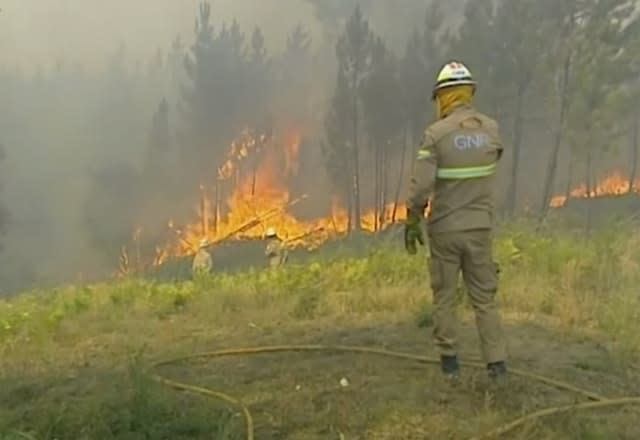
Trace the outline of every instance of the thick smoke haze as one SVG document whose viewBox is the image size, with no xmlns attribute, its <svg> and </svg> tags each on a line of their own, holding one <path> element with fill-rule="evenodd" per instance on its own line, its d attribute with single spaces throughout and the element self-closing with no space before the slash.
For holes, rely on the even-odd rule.
<svg viewBox="0 0 640 440">
<path fill-rule="evenodd" d="M 587 195 L 602 176 L 617 170 L 620 182 L 634 183 L 640 158 L 637 109 L 640 26 L 635 2 L 624 0 L 446 0 L 210 0 L 206 9 L 199 0 L 0 0 L 0 170 L 0 294 L 34 286 L 111 276 L 117 268 L 119 249 L 138 226 L 146 227 L 147 247 L 164 242 L 169 217 L 182 222 L 194 217 L 200 182 L 214 182 L 232 141 L 247 127 L 263 133 L 301 134 L 300 171 L 288 188 L 313 194 L 301 215 L 312 216 L 329 211 L 335 198 L 349 211 L 349 225 L 358 224 L 360 212 L 372 207 L 385 214 L 386 204 L 402 199 L 414 149 L 433 114 L 431 87 L 438 68 L 450 58 L 463 58 L 478 81 L 476 104 L 500 121 L 506 149 L 500 172 L 499 200 L 505 214 L 541 212 L 544 218 L 552 195 L 569 193 L 578 183 Z"/>
<path fill-rule="evenodd" d="M 18 66 L 30 69 L 39 66 L 49 66 L 61 60 L 93 67 L 103 66 L 110 53 L 120 44 L 125 44 L 136 59 L 144 60 L 154 48 L 168 48 L 175 35 L 190 36 L 192 31 L 195 15 L 200 0 L 110 0 L 4 0 L 0 5 L 3 11 L 0 15 L 0 51 L 3 65 Z M 393 47 L 403 48 L 407 35 L 424 20 L 424 12 L 430 0 L 402 0 L 400 4 L 379 0 L 214 0 L 212 4 L 216 24 L 237 19 L 247 30 L 260 25 L 271 47 L 282 45 L 290 28 L 299 23 L 309 30 L 317 44 L 319 36 L 335 37 L 348 17 L 347 11 L 352 11 L 356 4 L 361 4 L 380 35 L 388 39 Z M 459 20 L 466 0 L 448 0 L 443 6 L 455 21 Z"/>
<path fill-rule="evenodd" d="M 167 49 L 176 35 L 191 37 L 195 17 L 200 0 L 110 0 L 3 0 L 0 6 L 4 10 L 0 14 L 0 51 L 3 65 L 19 66 L 29 69 L 39 66 L 49 66 L 61 60 L 74 64 L 79 63 L 86 67 L 102 67 L 112 52 L 121 44 L 125 44 L 135 59 L 146 60 L 157 47 Z M 262 28 L 271 45 L 282 45 L 289 29 L 296 23 L 303 23 L 315 33 L 319 30 L 311 5 L 303 0 L 214 0 L 212 4 L 216 25 L 236 19 L 249 29 L 258 26 Z"/>
<path fill-rule="evenodd" d="M 144 167 L 152 118 L 161 100 L 167 98 L 169 120 L 174 145 L 180 142 L 179 131 L 184 128 L 181 91 L 187 82 L 182 58 L 194 40 L 194 27 L 201 0 L 37 0 L 2 0 L 0 16 L 0 141 L 5 146 L 6 157 L 0 164 L 2 183 L 0 199 L 11 212 L 0 258 L 0 291 L 102 275 L 114 269 L 114 251 L 119 244 L 95 240 L 95 235 L 115 236 L 123 232 L 124 216 L 133 215 L 138 203 L 122 196 L 139 184 L 133 176 Z M 254 28 L 260 27 L 269 57 L 276 57 L 284 50 L 288 35 L 298 24 L 309 34 L 315 67 L 309 74 L 312 86 L 314 109 L 308 123 L 317 131 L 322 127 L 323 112 L 332 93 L 335 70 L 335 41 L 357 2 L 317 2 L 313 0 L 211 0 L 211 23 L 216 33 L 237 19 L 248 45 Z M 401 48 L 413 28 L 423 22 L 425 2 L 411 0 L 392 19 L 387 1 L 363 1 L 363 8 L 381 34 Z M 174 194 L 176 212 L 193 203 L 182 194 Z M 136 211 L 136 216 L 154 215 L 152 208 L 145 214 Z"/>
</svg>

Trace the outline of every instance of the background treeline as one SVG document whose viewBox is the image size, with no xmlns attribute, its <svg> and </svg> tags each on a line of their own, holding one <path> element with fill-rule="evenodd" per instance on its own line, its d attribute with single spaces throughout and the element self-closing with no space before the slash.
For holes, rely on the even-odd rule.
<svg viewBox="0 0 640 440">
<path fill-rule="evenodd" d="M 425 126 L 433 117 L 431 89 L 438 68 L 451 57 L 465 60 L 479 81 L 477 106 L 499 119 L 508 150 L 501 171 L 501 211 L 510 217 L 526 211 L 544 219 L 550 197 L 583 182 L 592 188 L 602 175 L 618 167 L 631 182 L 635 180 L 638 156 L 638 72 L 640 51 L 636 2 L 619 0 L 487 0 L 440 2 L 406 1 L 406 8 L 392 8 L 387 1 L 299 0 L 309 2 L 324 32 L 314 36 L 304 23 L 282 23 L 290 29 L 285 43 L 273 48 L 260 28 L 216 19 L 215 4 L 204 2 L 194 12 L 193 33 L 177 38 L 144 61 L 130 56 L 124 45 L 113 53 L 105 69 L 98 70 L 63 61 L 31 73 L 0 65 L 0 203 L 0 238 L 4 248 L 0 261 L 0 293 L 28 285 L 110 273 L 115 269 L 121 245 L 129 240 L 137 228 L 142 228 L 141 240 L 149 249 L 167 239 L 167 221 L 185 222 L 194 217 L 200 184 L 212 185 L 231 143 L 245 127 L 271 137 L 295 128 L 303 135 L 295 192 L 310 194 L 309 202 L 296 207 L 300 216 L 327 214 L 335 197 L 348 209 L 351 228 L 357 229 L 362 213 L 374 208 L 380 218 L 393 216 L 384 207 L 403 197 L 415 147 Z"/>
</svg>

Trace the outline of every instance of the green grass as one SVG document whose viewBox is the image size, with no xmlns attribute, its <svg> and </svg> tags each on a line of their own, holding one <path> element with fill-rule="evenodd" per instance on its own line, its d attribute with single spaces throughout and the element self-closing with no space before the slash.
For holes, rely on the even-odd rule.
<svg viewBox="0 0 640 440">
<path fill-rule="evenodd" d="M 34 290 L 0 303 L 0 439 L 10 438 L 10 428 L 33 432 L 38 440 L 69 439 L 185 439 L 212 438 L 227 439 L 238 438 L 240 421 L 224 408 L 217 408 L 210 402 L 160 388 L 142 373 L 144 362 L 131 354 L 146 346 L 153 353 L 175 354 L 192 349 L 197 343 L 184 344 L 184 338 L 197 341 L 199 332 L 233 332 L 234 328 L 282 326 L 328 319 L 356 322 L 375 316 L 412 316 L 420 327 L 431 326 L 429 294 L 425 255 L 408 256 L 398 244 L 372 245 L 365 255 L 350 256 L 348 252 L 324 253 L 313 260 L 274 271 L 255 270 L 217 275 L 193 281 L 168 282 L 145 279 L 129 279 L 82 286 L 68 286 L 46 291 Z M 568 332 L 598 334 L 621 365 L 630 365 L 640 354 L 640 294 L 640 234 L 630 226 L 602 229 L 586 240 L 581 231 L 560 230 L 537 235 L 524 225 L 513 225 L 502 228 L 495 245 L 496 258 L 501 267 L 500 302 L 504 312 L 528 320 L 551 319 Z M 83 394 L 76 396 L 78 385 L 65 375 L 90 368 L 95 377 L 82 386 Z M 584 360 L 575 366 L 582 371 L 599 370 L 598 361 Z M 585 438 L 600 438 L 600 431 L 581 425 Z"/>
<path fill-rule="evenodd" d="M 39 439 L 93 439 L 110 440 L 177 439 L 212 438 L 227 440 L 239 438 L 236 424 L 232 423 L 232 414 L 227 408 L 218 408 L 210 402 L 199 402 L 185 396 L 177 396 L 172 391 L 162 388 L 148 377 L 137 360 L 132 359 L 127 372 L 102 372 L 94 379 L 96 383 L 84 383 L 81 389 L 70 390 L 69 385 L 58 378 L 42 376 L 27 379 L 18 385 L 8 382 L 0 383 L 6 392 L 0 415 L 0 439 L 16 437 L 11 431 L 19 428 Z M 38 401 L 38 397 L 47 390 L 49 394 L 45 403 Z"/>
<path fill-rule="evenodd" d="M 379 248 L 373 245 L 365 257 L 326 257 L 300 265 L 293 264 L 278 271 L 251 270 L 232 274 L 218 274 L 194 281 L 164 282 L 141 279 L 130 279 L 84 286 L 69 286 L 51 290 L 27 292 L 10 300 L 0 301 L 0 341 L 5 349 L 27 342 L 47 341 L 65 324 L 86 316 L 113 319 L 134 313 L 138 316 L 165 318 L 197 308 L 202 302 L 214 307 L 206 312 L 213 315 L 223 315 L 233 312 L 278 307 L 292 319 L 306 319 L 335 314 L 361 314 L 382 311 L 399 311 L 414 310 L 428 301 L 428 281 L 424 256 L 408 256 L 399 246 Z M 640 296 L 636 294 L 640 279 L 640 233 L 633 230 L 604 230 L 587 242 L 581 234 L 564 231 L 539 237 L 526 228 L 504 230 L 496 239 L 495 254 L 501 268 L 500 300 L 505 309 L 521 313 L 543 314 L 556 317 L 569 326 L 588 326 L 604 331 L 616 339 L 621 349 L 638 350 L 640 341 L 633 337 L 640 328 Z M 216 304 L 209 304 L 214 296 Z"/>
</svg>

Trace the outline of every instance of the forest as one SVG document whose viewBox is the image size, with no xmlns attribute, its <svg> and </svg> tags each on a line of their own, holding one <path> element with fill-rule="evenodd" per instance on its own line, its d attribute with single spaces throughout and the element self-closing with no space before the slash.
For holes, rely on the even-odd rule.
<svg viewBox="0 0 640 440">
<path fill-rule="evenodd" d="M 346 232 L 361 228 L 365 212 L 373 211 L 374 229 L 382 228 L 391 205 L 395 212 L 403 200 L 415 150 L 426 125 L 434 119 L 431 91 L 438 68 L 449 59 L 464 60 L 478 80 L 477 107 L 498 119 L 507 150 L 500 171 L 500 213 L 506 218 L 529 216 L 542 224 L 548 215 L 552 199 L 582 186 L 586 195 L 598 195 L 598 183 L 614 172 L 624 193 L 634 190 L 637 178 L 638 147 L 640 36 L 636 1 L 615 0 L 573 0 L 438 2 L 407 1 L 397 12 L 384 1 L 299 0 L 312 11 L 307 22 L 283 22 L 288 34 L 282 44 L 269 44 L 270 38 L 260 27 L 217 18 L 216 2 L 202 1 L 192 11 L 192 32 L 162 41 L 144 57 L 130 55 L 126 41 L 115 48 L 102 68 L 89 68 L 69 57 L 31 70 L 0 63 L 0 221 L 2 252 L 0 259 L 0 291 L 12 291 L 22 287 L 104 276 L 115 271 L 121 247 L 139 229 L 149 250 L 166 241 L 168 221 L 180 224 L 192 220 L 202 187 L 216 188 L 216 215 L 223 215 L 239 176 L 217 185 L 231 145 L 248 132 L 259 144 L 243 172 L 253 169 L 255 197 L 255 170 L 273 151 L 265 147 L 270 140 L 296 136 L 295 168 L 283 167 L 287 157 L 275 159 L 278 182 L 293 198 L 305 194 L 309 199 L 294 208 L 298 217 L 328 216 L 336 202 L 346 214 Z"/>
<path fill-rule="evenodd" d="M 0 0 L 0 440 L 57 440 L 210 439 L 227 440 L 426 439 L 495 440 L 638 439 L 637 407 L 640 403 L 640 176 L 638 172 L 640 132 L 640 0 L 293 0 Z M 453 262 L 439 254 L 436 231 L 413 253 L 401 236 L 422 221 L 406 214 L 408 186 L 425 128 L 437 119 L 432 93 L 440 67 L 453 59 L 466 63 L 477 83 L 473 106 L 498 121 L 504 149 L 498 168 L 495 224 L 490 261 L 485 243 L 452 244 L 465 273 L 456 287 Z M 495 298 L 506 342 L 508 382 L 499 384 L 485 355 L 487 312 Z M 459 378 L 444 376 L 443 338 L 460 358 Z M 443 326 L 443 302 L 456 313 L 457 341 L 437 336 Z M 206 270 L 193 270 L 199 256 Z M 470 266 L 486 269 L 481 278 Z"/>
</svg>

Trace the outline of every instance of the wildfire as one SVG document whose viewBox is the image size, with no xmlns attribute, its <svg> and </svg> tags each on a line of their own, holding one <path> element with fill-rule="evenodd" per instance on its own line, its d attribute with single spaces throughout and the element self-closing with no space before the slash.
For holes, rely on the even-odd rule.
<svg viewBox="0 0 640 440">
<path fill-rule="evenodd" d="M 176 234 L 167 245 L 156 249 L 155 265 L 161 264 L 171 257 L 190 255 L 196 252 L 201 239 L 206 237 L 212 244 L 228 239 L 254 239 L 263 237 L 266 227 L 275 227 L 279 236 L 293 246 L 300 245 L 313 248 L 331 238 L 346 233 L 349 227 L 348 212 L 335 200 L 330 213 L 324 217 L 307 220 L 298 219 L 291 212 L 291 208 L 308 198 L 305 194 L 291 194 L 289 190 L 292 186 L 290 181 L 299 171 L 300 131 L 290 130 L 278 138 L 244 130 L 231 145 L 222 166 L 217 169 L 214 188 L 200 185 L 200 201 L 197 211 L 197 220 L 180 228 L 171 220 L 168 228 Z M 630 189 L 629 180 L 620 171 L 616 171 L 596 184 L 589 192 L 586 184 L 582 184 L 570 191 L 569 198 L 584 198 L 640 192 L 640 178 Z M 368 211 L 361 215 L 361 229 L 372 232 L 396 221 L 404 220 L 405 208 L 390 203 L 380 212 Z M 550 207 L 561 207 L 567 203 L 567 196 L 560 195 L 552 198 Z"/>
<path fill-rule="evenodd" d="M 631 192 L 640 193 L 640 179 L 635 180 L 631 188 L 629 178 L 624 176 L 621 171 L 617 170 L 596 184 L 594 188 L 589 191 L 586 184 L 582 184 L 570 191 L 569 198 L 579 198 L 598 197 L 610 195 L 623 195 Z M 568 201 L 566 195 L 559 195 L 552 198 L 550 202 L 550 207 L 563 207 Z"/>
<path fill-rule="evenodd" d="M 246 128 L 235 141 L 231 145 L 230 151 L 227 153 L 225 162 L 218 170 L 218 179 L 222 180 L 231 178 L 238 167 L 243 161 L 249 157 L 249 154 L 255 151 L 258 153 L 266 141 L 266 135 L 262 134 L 257 137 Z"/>
<path fill-rule="evenodd" d="M 224 164 L 217 170 L 217 177 L 213 191 L 202 184 L 200 188 L 200 202 L 197 212 L 197 221 L 179 228 L 172 220 L 169 225 L 176 238 L 167 245 L 157 250 L 154 264 L 159 265 L 171 257 L 189 255 L 196 252 L 200 240 L 206 237 L 212 244 L 229 238 L 242 239 L 262 238 L 267 227 L 275 227 L 279 236 L 293 246 L 300 244 L 312 249 L 330 238 L 346 233 L 348 229 L 348 212 L 334 201 L 330 215 L 310 220 L 300 220 L 290 213 L 290 208 L 306 199 L 307 195 L 303 194 L 291 196 L 288 180 L 297 175 L 299 168 L 298 158 L 302 134 L 296 130 L 290 130 L 279 139 L 269 138 L 265 135 L 257 135 L 246 129 L 231 145 Z M 372 211 L 363 213 L 361 217 L 361 229 L 374 231 L 376 214 Z M 393 204 L 389 204 L 380 216 L 378 223 L 384 225 L 392 222 Z M 225 186 L 231 185 L 231 193 L 220 202 L 220 194 Z M 405 210 L 396 206 L 397 220 L 402 220 Z"/>
</svg>

